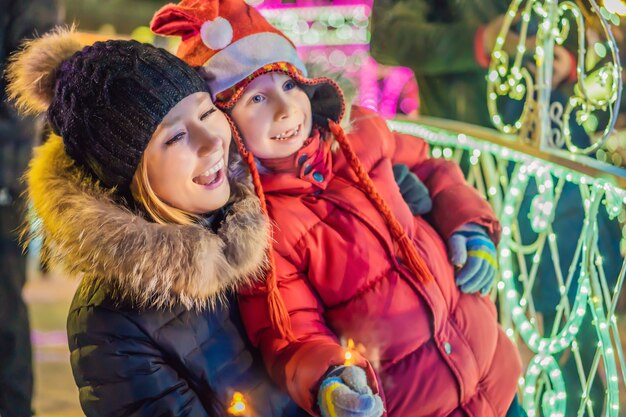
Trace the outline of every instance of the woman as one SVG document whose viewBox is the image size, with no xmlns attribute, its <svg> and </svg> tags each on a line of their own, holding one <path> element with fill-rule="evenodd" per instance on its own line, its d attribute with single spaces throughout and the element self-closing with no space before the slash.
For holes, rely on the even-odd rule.
<svg viewBox="0 0 626 417">
<path fill-rule="evenodd" d="M 36 215 L 32 219 L 37 235 L 42 237 L 46 261 L 63 267 L 69 274 L 83 276 L 71 306 L 67 324 L 72 367 L 86 416 L 221 416 L 225 415 L 274 416 L 306 415 L 271 384 L 244 336 L 231 291 L 253 280 L 263 269 L 268 230 L 266 218 L 236 154 L 230 152 L 231 127 L 225 116 L 214 106 L 203 80 L 188 66 L 164 50 L 132 41 L 106 41 L 82 48 L 73 31 L 59 30 L 26 44 L 9 67 L 9 93 L 25 113 L 45 113 L 55 133 L 37 151 L 27 173 L 28 195 Z"/>
</svg>

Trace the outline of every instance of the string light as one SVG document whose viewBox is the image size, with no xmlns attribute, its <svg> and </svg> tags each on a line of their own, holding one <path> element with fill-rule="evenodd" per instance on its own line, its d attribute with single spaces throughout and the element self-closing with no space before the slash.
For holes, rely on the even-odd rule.
<svg viewBox="0 0 626 417">
<path fill-rule="evenodd" d="M 533 417 L 537 415 L 537 406 L 535 402 L 536 386 L 538 385 L 540 374 L 546 374 L 550 382 L 551 389 L 544 392 L 542 404 L 541 408 L 543 415 L 553 417 L 565 417 L 565 412 L 567 395 L 565 389 L 565 384 L 562 373 L 559 368 L 557 363 L 552 356 L 538 355 L 531 360 L 526 372 L 523 384 L 524 387 L 522 401 L 525 409 L 529 417 Z"/>
<path fill-rule="evenodd" d="M 604 8 L 610 13 L 614 13 L 621 16 L 625 16 L 626 14 L 626 4 L 619 0 L 604 0 Z"/>
<path fill-rule="evenodd" d="M 297 46 L 322 45 L 326 47 L 333 46 L 361 44 L 361 45 L 369 45 L 370 33 L 367 23 L 371 12 L 371 4 L 364 4 L 360 3 L 328 6 L 314 6 L 309 7 L 298 4 L 283 4 L 279 2 L 265 1 L 256 7 L 268 21 L 286 34 Z"/>
<path fill-rule="evenodd" d="M 546 51 L 552 51 L 555 44 L 561 45 L 570 34 L 570 21 L 563 16 L 568 12 L 576 23 L 579 50 L 576 62 L 577 79 L 573 94 L 558 121 L 564 143 L 571 153 L 592 154 L 602 147 L 611 133 L 617 117 L 621 87 L 621 70 L 617 47 L 608 28 L 608 22 L 619 24 L 617 14 L 625 7 L 619 0 L 605 0 L 605 7 L 599 8 L 594 0 L 590 0 L 591 5 L 600 17 L 600 22 L 608 42 L 608 48 L 602 43 L 595 43 L 592 48 L 600 59 L 606 57 L 610 60 L 587 73 L 585 66 L 587 60 L 585 24 L 584 17 L 574 2 L 563 2 L 554 7 L 544 8 L 539 1 L 528 1 L 521 12 L 522 20 L 514 55 L 510 56 L 504 49 L 507 34 L 519 12 L 523 0 L 513 0 L 510 5 L 492 53 L 487 80 L 488 109 L 495 127 L 505 133 L 514 134 L 519 132 L 530 117 L 541 121 L 540 125 L 549 124 L 547 114 L 533 114 L 531 110 L 535 107 L 535 100 L 549 99 L 549 95 L 541 93 L 552 89 L 552 80 L 543 75 L 552 73 L 553 56 L 546 56 Z M 592 132 L 598 131 L 598 119 L 593 112 L 608 112 L 609 118 L 599 139 L 583 149 L 573 144 L 570 120 L 575 118 L 575 123 Z M 534 64 L 537 69 L 537 80 L 527 69 L 524 60 L 529 25 L 531 20 L 531 12 L 539 22 L 539 30 L 535 35 Z M 500 114 L 498 97 L 521 101 L 524 105 L 516 120 L 505 123 Z M 545 113 L 548 104 L 542 102 L 537 111 Z M 540 138 L 542 146 L 551 142 L 544 138 Z M 550 132 L 548 125 L 543 131 Z M 617 155 L 612 159 L 622 160 Z"/>
<path fill-rule="evenodd" d="M 230 415 L 240 417 L 246 417 L 248 412 L 246 403 L 245 398 L 243 394 L 239 392 L 235 392 L 233 395 L 230 406 L 227 411 Z"/>
<path fill-rule="evenodd" d="M 345 349 L 344 356 L 344 365 L 346 366 L 350 366 L 354 364 L 354 353 L 355 345 L 353 339 L 349 338 Z"/>
<path fill-rule="evenodd" d="M 480 165 L 484 170 L 489 168 L 487 161 L 494 160 L 515 163 L 515 169 L 506 180 L 499 218 L 502 225 L 502 232 L 499 249 L 500 280 L 495 286 L 502 298 L 502 316 L 510 318 L 512 327 L 505 326 L 505 334 L 514 341 L 517 334 L 535 355 L 520 382 L 523 394 L 523 405 L 529 416 L 564 416 L 567 396 L 565 382 L 554 356 L 570 347 L 574 355 L 580 355 L 576 339 L 586 315 L 590 313 L 598 339 L 598 353 L 607 376 L 606 389 L 606 416 L 615 417 L 619 416 L 619 374 L 615 355 L 623 356 L 613 312 L 626 274 L 622 272 L 616 281 L 613 305 L 605 309 L 599 276 L 596 270 L 602 267 L 603 259 L 597 248 L 596 223 L 602 204 L 609 216 L 617 217 L 624 214 L 626 191 L 614 185 L 607 178 L 594 178 L 566 168 L 499 145 L 456 134 L 445 130 L 406 122 L 390 121 L 389 125 L 392 130 L 421 137 L 431 144 L 433 157 L 443 157 L 443 150 L 461 149 L 473 157 L 484 161 Z M 585 214 L 580 234 L 578 255 L 573 262 L 570 274 L 577 282 L 577 289 L 572 306 L 568 308 L 566 285 L 560 285 L 559 290 L 564 297 L 556 310 L 571 311 L 551 334 L 542 335 L 533 316 L 528 318 L 532 295 L 518 291 L 516 282 L 530 280 L 533 274 L 521 276 L 514 269 L 515 256 L 531 247 L 536 247 L 532 260 L 535 270 L 541 260 L 539 243 L 523 246 L 517 242 L 516 226 L 525 189 L 531 179 L 537 183 L 538 195 L 533 197 L 530 212 L 531 227 L 551 245 L 556 245 L 556 235 L 550 231 L 561 186 L 564 181 L 581 185 Z M 484 178 L 499 178 L 497 167 L 485 173 Z M 543 387 L 541 401 L 537 402 L 538 387 Z M 591 375 L 595 375 L 600 361 L 596 360 Z M 574 276 L 576 264 L 580 266 L 578 275 Z M 487 192 L 490 197 L 498 197 L 498 193 Z M 626 374 L 625 365 L 622 361 L 622 374 Z M 591 382 L 587 382 L 585 390 L 589 391 Z M 611 337 L 610 330 L 615 334 L 615 343 Z M 544 386 L 545 380 L 549 381 L 549 389 Z M 552 262 L 559 264 L 558 258 Z"/>
</svg>

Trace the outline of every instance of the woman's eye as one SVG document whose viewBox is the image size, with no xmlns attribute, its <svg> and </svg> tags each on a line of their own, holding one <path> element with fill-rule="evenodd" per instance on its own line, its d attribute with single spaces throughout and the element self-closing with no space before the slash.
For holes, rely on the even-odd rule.
<svg viewBox="0 0 626 417">
<path fill-rule="evenodd" d="M 174 144 L 179 141 L 183 138 L 185 134 L 184 132 L 180 132 L 165 142 L 166 145 L 169 146 Z"/>
<path fill-rule="evenodd" d="M 201 122 L 203 120 L 218 110 L 214 107 L 205 112 L 200 116 L 200 117 Z"/>
<path fill-rule="evenodd" d="M 265 100 L 264 96 L 258 94 L 251 97 L 251 101 L 254 103 L 260 103 L 264 101 Z"/>
<path fill-rule="evenodd" d="M 297 85 L 294 80 L 289 80 L 285 82 L 283 86 L 284 91 L 288 91 L 298 86 Z"/>
</svg>

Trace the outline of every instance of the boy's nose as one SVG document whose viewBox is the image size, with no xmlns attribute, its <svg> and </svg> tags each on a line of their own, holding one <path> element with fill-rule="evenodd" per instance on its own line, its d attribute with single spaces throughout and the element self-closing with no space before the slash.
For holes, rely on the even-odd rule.
<svg viewBox="0 0 626 417">
<path fill-rule="evenodd" d="M 289 117 L 291 112 L 292 112 L 292 108 L 291 104 L 288 99 L 283 98 L 279 98 L 274 102 L 276 103 L 275 114 L 275 120 L 280 120 L 285 119 Z"/>
</svg>

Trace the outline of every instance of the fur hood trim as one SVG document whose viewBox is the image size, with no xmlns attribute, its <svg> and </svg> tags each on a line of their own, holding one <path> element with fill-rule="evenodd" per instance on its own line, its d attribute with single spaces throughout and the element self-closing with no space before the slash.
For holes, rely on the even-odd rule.
<svg viewBox="0 0 626 417">
<path fill-rule="evenodd" d="M 27 239 L 42 237 L 44 259 L 52 265 L 59 265 L 72 276 L 84 273 L 82 291 L 88 291 L 95 286 L 105 285 L 118 300 L 142 307 L 171 308 L 180 304 L 189 309 L 213 308 L 225 295 L 225 291 L 249 284 L 260 276 L 266 265 L 265 252 L 268 242 L 268 220 L 261 211 L 259 202 L 241 168 L 240 159 L 232 152 L 229 166 L 233 204 L 216 233 L 200 225 L 162 225 L 148 221 L 141 215 L 133 212 L 116 202 L 111 191 L 104 190 L 66 155 L 60 136 L 52 135 L 46 143 L 38 148 L 27 172 L 28 196 L 33 205 Z"/>
</svg>

